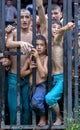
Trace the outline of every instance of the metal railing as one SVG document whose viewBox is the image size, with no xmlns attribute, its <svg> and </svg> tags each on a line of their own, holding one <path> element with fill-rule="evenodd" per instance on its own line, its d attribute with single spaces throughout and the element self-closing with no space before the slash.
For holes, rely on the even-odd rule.
<svg viewBox="0 0 80 130">
<path fill-rule="evenodd" d="M 5 11 L 4 13 L 5 5 L 5 0 L 0 0 L 0 39 L 0 43 L 2 50 L 1 50 L 3 58 L 6 55 L 17 55 L 17 95 L 17 116 L 16 120 L 17 124 L 15 125 L 11 125 L 5 124 L 5 69 L 4 67 L 0 66 L 2 68 L 2 72 L 1 74 L 4 78 L 0 79 L 2 80 L 0 86 L 2 90 L 0 100 L 1 118 L 0 122 L 1 128 L 6 129 L 46 129 L 57 129 L 61 130 L 62 129 L 66 129 L 66 120 L 69 128 L 71 127 L 72 120 L 73 116 L 77 124 L 78 120 L 77 121 L 78 114 L 78 104 L 79 106 L 78 97 L 78 85 L 79 87 L 78 80 L 78 15 L 78 0 L 74 0 L 74 20 L 76 27 L 75 25 L 74 36 L 74 40 L 75 44 L 74 49 L 74 87 L 74 91 L 71 89 L 73 88 L 72 83 L 72 32 L 70 31 L 66 32 L 64 38 L 64 84 L 63 105 L 63 125 L 57 126 L 53 126 L 51 125 L 52 121 L 52 111 L 50 110 L 48 110 L 48 124 L 45 126 L 41 127 L 37 126 L 36 121 L 36 116 L 34 112 L 32 112 L 32 124 L 30 125 L 21 125 L 20 122 L 20 54 L 20 48 L 17 49 L 17 53 L 16 51 L 15 54 L 9 52 L 5 52 Z M 49 56 L 48 63 L 48 83 L 49 89 L 51 86 L 51 41 L 51 22 L 52 24 L 51 17 L 51 0 L 48 0 L 48 39 L 48 58 Z M 63 0 L 63 12 L 64 26 L 67 22 L 72 21 L 72 0 Z M 36 48 L 36 27 L 35 29 L 36 23 L 36 4 L 36 0 L 33 0 L 33 39 L 33 44 Z M 17 11 L 18 15 L 17 34 L 17 40 L 20 40 L 20 17 L 21 1 L 19 0 L 17 0 Z M 35 88 L 36 83 L 35 80 L 36 82 L 35 68 L 33 71 L 33 87 Z M 72 93 L 74 93 L 74 107 L 72 103 L 73 98 Z"/>
</svg>

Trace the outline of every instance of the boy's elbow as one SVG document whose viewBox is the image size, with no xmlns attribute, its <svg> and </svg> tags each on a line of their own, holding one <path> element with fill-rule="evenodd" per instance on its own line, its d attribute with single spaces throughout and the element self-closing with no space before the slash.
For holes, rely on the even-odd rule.
<svg viewBox="0 0 80 130">
<path fill-rule="evenodd" d="M 22 79 L 24 76 L 24 75 L 21 71 L 20 76 Z"/>
<path fill-rule="evenodd" d="M 41 78 L 46 78 L 47 76 L 47 74 L 43 73 L 45 74 L 41 74 Z"/>
<path fill-rule="evenodd" d="M 7 41 L 6 44 L 6 48 L 10 48 L 10 42 Z"/>
</svg>

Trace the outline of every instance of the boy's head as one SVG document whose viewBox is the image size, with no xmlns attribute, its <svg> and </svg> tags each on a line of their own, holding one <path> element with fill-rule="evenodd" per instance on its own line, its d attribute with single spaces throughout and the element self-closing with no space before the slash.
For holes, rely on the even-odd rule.
<svg viewBox="0 0 80 130">
<path fill-rule="evenodd" d="M 36 36 L 36 41 L 39 40 L 45 41 L 44 42 L 45 46 L 47 46 L 46 38 L 42 35 L 40 34 Z"/>
<path fill-rule="evenodd" d="M 24 13 L 28 12 L 27 13 L 31 16 L 31 14 L 29 10 L 23 8 L 22 10 L 21 8 L 21 14 Z"/>
<path fill-rule="evenodd" d="M 25 29 L 28 28 L 29 28 L 29 26 L 31 19 L 31 15 L 29 11 L 25 9 L 21 9 L 21 28 Z"/>
<path fill-rule="evenodd" d="M 39 34 L 41 35 L 37 35 L 36 38 L 36 48 L 39 54 L 47 54 L 47 44 L 46 39 L 43 35 Z"/>
<path fill-rule="evenodd" d="M 52 16 L 52 20 L 60 20 L 62 18 L 62 14 L 60 6 L 59 6 L 55 4 L 53 4 L 52 7 L 52 12 L 51 10 Z"/>
<path fill-rule="evenodd" d="M 59 30 L 62 26 L 61 22 L 58 20 L 52 20 L 52 36 L 55 37 L 53 36 L 57 35 L 58 28 Z"/>
</svg>

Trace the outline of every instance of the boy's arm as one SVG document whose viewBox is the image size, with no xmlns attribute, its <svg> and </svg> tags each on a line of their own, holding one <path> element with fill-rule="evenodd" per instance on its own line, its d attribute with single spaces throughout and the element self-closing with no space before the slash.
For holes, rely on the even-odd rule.
<svg viewBox="0 0 80 130">
<path fill-rule="evenodd" d="M 29 70 L 29 59 L 27 59 L 24 64 L 21 68 L 20 75 L 20 77 L 23 77 L 30 74 L 32 72 L 30 68 Z"/>
<path fill-rule="evenodd" d="M 72 22 L 68 22 L 67 25 L 63 26 L 62 28 L 58 30 L 58 33 L 61 35 L 65 34 L 63 33 L 74 28 L 75 26 L 76 25 Z"/>
<path fill-rule="evenodd" d="M 46 20 L 45 13 L 43 5 L 43 0 L 36 0 L 36 5 L 38 9 L 38 13 L 40 22 L 41 30 L 41 34 L 45 35 L 45 33 L 47 30 L 47 24 Z"/>
<path fill-rule="evenodd" d="M 15 33 L 17 32 L 11 32 L 10 34 L 9 32 L 6 42 L 6 48 L 11 49 L 18 48 L 16 47 L 21 47 L 22 48 L 22 52 L 24 52 L 28 51 L 29 47 L 33 47 L 30 43 L 22 41 L 16 41 L 12 40 L 14 39 L 14 34 L 17 35 Z"/>
<path fill-rule="evenodd" d="M 48 73 L 47 64 L 47 58 L 45 59 L 44 64 L 43 66 L 39 57 L 36 58 L 37 68 L 40 74 L 41 78 L 43 78 L 47 77 Z"/>
<path fill-rule="evenodd" d="M 48 58 L 45 58 L 44 61 L 44 66 L 41 62 L 41 60 L 38 53 L 36 49 L 32 49 L 33 52 L 32 53 L 33 55 L 36 59 L 37 68 L 40 74 L 41 78 L 43 78 L 47 77 L 48 71 L 47 64 Z"/>
<path fill-rule="evenodd" d="M 15 48 L 20 47 L 19 43 L 18 42 L 13 40 L 14 38 L 14 33 L 12 32 L 8 34 L 6 42 L 6 46 L 8 49 L 12 49 Z"/>
<path fill-rule="evenodd" d="M 64 33 L 69 30 L 72 30 L 75 26 L 76 25 L 72 22 L 69 22 L 69 23 L 58 30 L 58 34 L 54 39 L 54 43 L 58 44 L 58 45 L 62 42 Z"/>
</svg>

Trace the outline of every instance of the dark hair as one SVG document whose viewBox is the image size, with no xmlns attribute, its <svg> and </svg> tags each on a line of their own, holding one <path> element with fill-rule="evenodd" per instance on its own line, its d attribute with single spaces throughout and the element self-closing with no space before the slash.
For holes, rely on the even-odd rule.
<svg viewBox="0 0 80 130">
<path fill-rule="evenodd" d="M 45 44 L 46 46 L 47 44 L 46 39 L 43 35 L 39 34 L 36 36 L 36 40 L 43 40 Z"/>
<path fill-rule="evenodd" d="M 36 40 L 43 40 L 45 44 L 45 46 L 47 46 L 47 42 L 46 39 L 43 35 L 39 34 L 36 36 Z M 47 47 L 45 53 L 47 56 Z"/>
<path fill-rule="evenodd" d="M 57 24 L 61 26 L 62 28 L 62 25 L 60 21 L 58 20 L 52 20 L 52 24 Z"/>
<path fill-rule="evenodd" d="M 52 10 L 59 10 L 57 11 L 61 12 L 61 7 L 60 6 L 56 4 L 52 4 L 51 7 Z M 47 7 L 47 11 L 48 13 L 48 9 Z"/>
<path fill-rule="evenodd" d="M 61 9 L 60 6 L 56 4 L 52 4 L 52 10 L 59 10 L 61 13 Z"/>
</svg>

